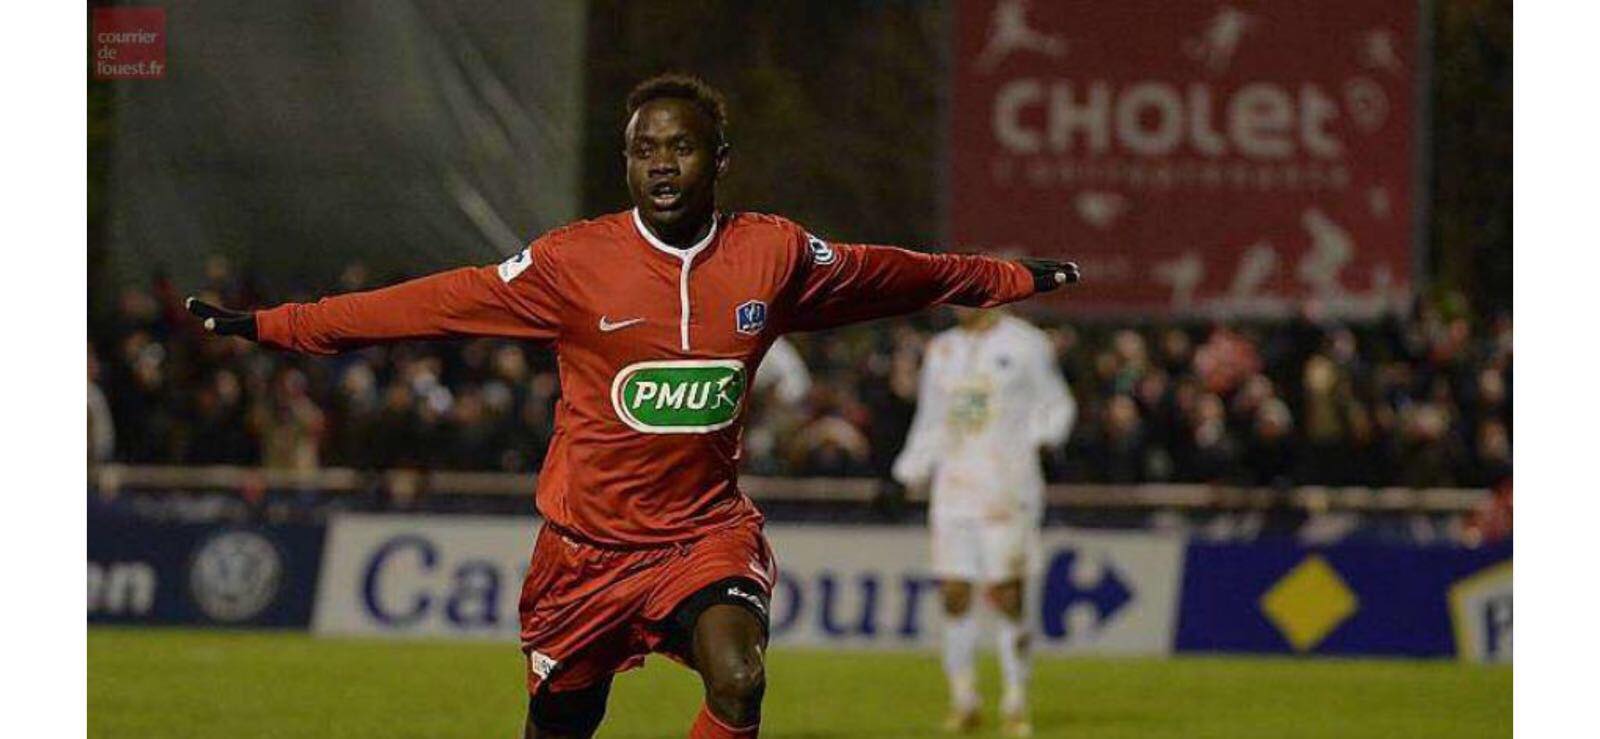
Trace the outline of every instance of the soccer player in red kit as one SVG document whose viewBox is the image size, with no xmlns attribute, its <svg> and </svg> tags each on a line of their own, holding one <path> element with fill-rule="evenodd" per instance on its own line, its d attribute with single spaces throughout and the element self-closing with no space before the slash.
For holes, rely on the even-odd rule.
<svg viewBox="0 0 1600 739">
<path fill-rule="evenodd" d="M 500 337 L 548 344 L 556 351 L 561 389 L 553 438 L 537 483 L 536 502 L 543 521 L 520 598 L 521 644 L 527 659 L 527 737 L 589 737 L 599 727 L 614 673 L 640 665 L 647 653 L 664 653 L 699 672 L 706 699 L 689 733 L 692 738 L 756 737 L 763 691 L 767 609 L 777 567 L 762 531 L 763 516 L 736 485 L 743 403 L 754 371 L 772 342 L 786 332 L 816 330 L 909 312 L 942 303 L 989 308 L 1078 280 L 1076 266 L 1063 262 L 925 254 L 889 247 L 827 243 L 779 216 L 716 211 L 715 186 L 730 164 L 723 98 L 697 78 L 669 74 L 643 82 L 629 95 L 624 157 L 633 209 L 558 228 L 498 266 L 456 269 L 377 290 L 246 313 L 188 301 L 208 329 L 299 353 L 330 354 L 378 342 L 451 337 Z"/>
</svg>

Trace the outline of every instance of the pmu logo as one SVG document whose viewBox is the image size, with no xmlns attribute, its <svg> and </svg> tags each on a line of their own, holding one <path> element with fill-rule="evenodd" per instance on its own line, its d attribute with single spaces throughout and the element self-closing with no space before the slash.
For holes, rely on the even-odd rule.
<svg viewBox="0 0 1600 739">
<path fill-rule="evenodd" d="M 646 433 L 708 433 L 730 426 L 738 415 L 746 382 L 743 362 L 737 360 L 664 360 L 637 362 L 619 371 L 614 378 L 611 391 L 613 407 L 620 419 L 635 430 Z"/>
<path fill-rule="evenodd" d="M 1054 640 L 1081 638 L 1099 631 L 1111 617 L 1130 602 L 1134 597 L 1123 579 L 1109 561 L 1091 562 L 1076 550 L 1062 550 L 1051 560 L 1045 579 L 1042 601 L 1042 630 L 1046 638 Z"/>
</svg>

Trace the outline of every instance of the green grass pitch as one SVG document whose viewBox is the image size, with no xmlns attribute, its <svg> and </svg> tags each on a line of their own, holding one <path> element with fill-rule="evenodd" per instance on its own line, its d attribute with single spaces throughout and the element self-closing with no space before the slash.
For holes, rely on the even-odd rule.
<svg viewBox="0 0 1600 739">
<path fill-rule="evenodd" d="M 510 644 L 320 639 L 289 633 L 91 628 L 88 634 L 88 720 L 90 737 L 340 737 L 518 737 L 525 707 L 519 652 Z M 1038 737 L 1482 737 L 1511 735 L 1512 670 L 1441 662 L 1208 657 L 1159 660 L 1044 658 L 1036 663 L 1033 699 Z M 936 737 L 944 708 L 943 682 L 935 654 L 779 651 L 770 655 L 763 738 Z M 643 670 L 619 675 L 600 737 L 683 737 L 701 700 L 698 680 L 691 672 L 655 657 Z M 984 665 L 991 718 L 996 678 L 992 659 Z"/>
</svg>

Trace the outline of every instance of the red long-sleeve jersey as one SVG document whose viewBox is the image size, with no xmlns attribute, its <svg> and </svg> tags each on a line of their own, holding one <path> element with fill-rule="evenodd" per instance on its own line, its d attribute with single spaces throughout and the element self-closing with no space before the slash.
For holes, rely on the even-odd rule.
<svg viewBox="0 0 1600 739">
<path fill-rule="evenodd" d="M 1035 290 L 1030 272 L 1016 263 L 980 256 L 922 254 L 897 248 L 823 242 L 788 220 L 768 215 L 742 213 L 719 217 L 704 240 L 684 250 L 657 241 L 631 210 L 556 229 L 498 266 L 456 269 L 378 290 L 330 297 L 311 304 L 288 304 L 257 313 L 259 338 L 267 346 L 325 355 L 377 342 L 476 336 L 527 340 L 554 346 L 562 389 L 552 441 L 537 483 L 536 507 L 549 522 L 595 543 L 617 546 L 658 544 L 692 539 L 760 513 L 736 485 L 743 404 L 751 377 L 771 343 L 785 332 L 814 330 L 904 313 L 941 303 L 988 307 L 1028 297 Z"/>
</svg>

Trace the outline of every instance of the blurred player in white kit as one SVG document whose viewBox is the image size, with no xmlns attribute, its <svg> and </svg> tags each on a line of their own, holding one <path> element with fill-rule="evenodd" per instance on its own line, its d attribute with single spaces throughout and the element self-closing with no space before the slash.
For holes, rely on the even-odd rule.
<svg viewBox="0 0 1600 739">
<path fill-rule="evenodd" d="M 976 589 L 997 613 L 997 643 L 1004 684 L 1000 707 L 1001 729 L 1011 736 L 1031 735 L 1027 706 L 1030 628 L 1024 609 L 1026 576 L 1038 566 L 1038 532 L 1043 516 L 1043 478 L 1039 456 L 1040 450 L 1066 441 L 1076 415 L 1076 404 L 1056 363 L 1052 344 L 1042 330 L 1000 310 L 958 310 L 959 326 L 933 337 L 926 350 L 918 388 L 918 404 L 907 444 L 893 466 L 893 477 L 912 489 L 930 487 L 933 574 L 940 579 L 945 618 L 943 662 L 951 693 L 951 711 L 945 727 L 952 731 L 974 730 L 980 723 L 975 661 L 979 630 L 973 602 Z"/>
</svg>

